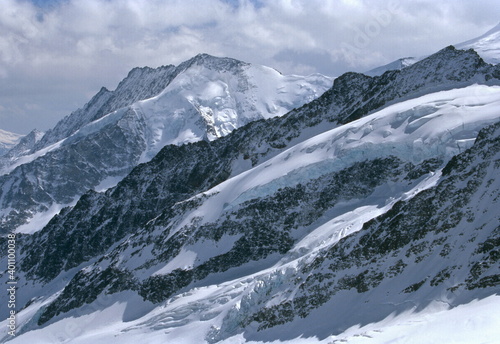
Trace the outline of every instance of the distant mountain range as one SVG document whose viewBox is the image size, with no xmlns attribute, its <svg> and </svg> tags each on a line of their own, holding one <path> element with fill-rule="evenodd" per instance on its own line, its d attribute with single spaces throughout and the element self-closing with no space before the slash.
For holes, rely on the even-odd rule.
<svg viewBox="0 0 500 344">
<path fill-rule="evenodd" d="M 3 130 L 0 129 L 0 156 L 4 155 L 6 153 L 16 145 L 23 136 L 23 135 L 18 134 L 10 132 Z"/>
<path fill-rule="evenodd" d="M 74 112 L 42 136 L 35 131 L 3 157 L 0 188 L 2 231 L 16 237 L 16 337 L 4 333 L 0 341 L 12 343 L 267 343 L 408 343 L 462 341 L 494 342 L 498 337 L 500 277 L 500 66 L 480 56 L 486 52 L 494 59 L 498 28 L 468 43 L 465 51 L 449 46 L 423 59 L 402 59 L 369 75 L 350 72 L 333 79 L 323 76 L 285 76 L 269 68 L 202 54 L 177 66 L 133 69 L 114 91 L 102 89 L 85 107 Z M 0 306 L 4 329 L 9 325 L 9 308 Z M 0 278 L 7 285 L 13 274 L 6 269 Z M 1 264 L 7 268 L 9 257 L 4 252 Z M 7 305 L 10 295 L 3 292 L 1 302 Z M 9 236 L 3 235 L 3 245 L 7 248 Z"/>
<path fill-rule="evenodd" d="M 458 49 L 465 50 L 472 49 L 478 53 L 485 62 L 492 64 L 497 64 L 500 60 L 499 58 L 500 54 L 500 22 L 498 25 L 479 37 L 454 45 Z M 364 73 L 365 74 L 371 76 L 378 76 L 389 70 L 399 70 L 409 66 L 426 57 L 411 57 L 401 58 L 388 64 L 372 69 Z"/>
<path fill-rule="evenodd" d="M 15 229 L 22 232 L 31 232 L 41 229 L 55 213 L 59 212 L 62 207 L 72 204 L 89 189 L 100 191 L 115 185 L 138 164 L 151 160 L 165 145 L 186 143 L 219 138 L 252 121 L 279 116 L 318 97 L 332 85 L 332 79 L 321 75 L 299 76 L 285 76 L 271 68 L 253 65 L 229 58 L 220 58 L 201 54 L 177 66 L 166 66 L 155 69 L 147 68 L 134 68 L 113 92 L 103 88 L 84 106 L 62 120 L 51 130 L 44 134 L 34 131 L 9 152 L 0 159 L 0 223 L 0 230 L 4 232 Z"/>
</svg>

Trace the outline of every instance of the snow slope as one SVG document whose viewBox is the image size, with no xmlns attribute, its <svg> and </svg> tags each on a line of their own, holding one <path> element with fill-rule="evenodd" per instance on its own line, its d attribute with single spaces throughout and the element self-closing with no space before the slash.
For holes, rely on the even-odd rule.
<svg viewBox="0 0 500 344">
<path fill-rule="evenodd" d="M 158 96 L 137 103 L 132 106 L 133 110 L 144 120 L 146 129 L 144 135 L 147 147 L 141 158 L 141 162 L 149 161 L 166 144 L 182 144 L 206 139 L 211 140 L 225 136 L 234 130 L 252 121 L 280 116 L 318 97 L 331 86 L 332 79 L 320 75 L 300 76 L 285 76 L 269 67 L 246 65 L 242 66 L 237 75 L 230 71 L 211 70 L 206 68 L 202 62 L 192 66 L 180 75 Z"/>
<path fill-rule="evenodd" d="M 379 76 L 386 72 L 386 71 L 395 70 L 400 70 L 413 64 L 423 59 L 424 57 L 419 58 L 409 57 L 404 57 L 406 58 L 401 58 L 388 64 L 378 67 L 375 68 L 368 71 L 364 72 L 365 75 L 372 76 Z"/>
<path fill-rule="evenodd" d="M 203 343 L 277 342 L 294 343 L 309 342 L 330 343 L 336 340 L 356 343 L 373 338 L 374 343 L 392 340 L 401 342 L 425 340 L 425 333 L 412 334 L 403 331 L 427 330 L 439 339 L 439 326 L 450 326 L 447 318 L 457 319 L 465 315 L 475 325 L 464 326 L 455 338 L 467 339 L 484 329 L 482 339 L 491 340 L 499 333 L 491 326 L 499 314 L 475 316 L 467 311 L 494 311 L 499 299 L 494 297 L 471 303 L 462 301 L 465 305 L 446 310 L 455 300 L 437 297 L 430 286 L 420 293 L 428 293 L 433 301 L 403 302 L 405 295 L 398 294 L 409 277 L 416 280 L 430 272 L 411 267 L 410 262 L 414 257 L 402 258 L 409 267 L 397 283 L 386 281 L 372 292 L 340 291 L 337 298 L 304 317 L 264 331 L 256 331 L 258 325 L 247 320 L 248 315 L 293 299 L 307 288 L 295 289 L 294 284 L 306 277 L 301 271 L 319 266 L 315 262 L 338 244 L 363 229 L 364 225 L 376 217 L 388 213 L 400 201 L 408 202 L 439 184 L 443 178 L 439 170 L 426 173 L 414 180 L 395 175 L 373 188 L 365 198 L 344 198 L 307 225 L 300 225 L 292 231 L 295 241 L 287 253 L 280 255 L 272 254 L 250 264 L 215 272 L 200 281 L 192 281 L 156 306 L 143 302 L 135 292 L 128 290 L 108 295 L 102 294 L 88 304 L 58 315 L 40 329 L 34 324 L 42 309 L 60 295 L 46 292 L 63 281 L 57 279 L 46 285 L 33 286 L 32 292 L 40 297 L 19 314 L 19 325 L 26 332 L 11 342 L 16 343 L 36 338 L 41 343 L 57 340 L 70 343 L 107 342 L 125 343 L 140 340 L 150 342 Z M 316 136 L 292 147 L 264 163 L 238 175 L 191 199 L 195 207 L 182 206 L 174 219 L 165 224 L 159 219 L 153 219 L 151 228 L 140 231 L 124 240 L 96 262 L 87 262 L 82 271 L 98 279 L 99 272 L 111 266 L 133 273 L 142 283 L 152 276 L 167 275 L 177 269 L 193 269 L 231 250 L 245 233 L 224 233 L 217 240 L 196 236 L 205 226 L 230 218 L 237 220 L 240 211 L 260 200 L 270 199 L 284 190 L 316 182 L 323 176 L 330 176 L 363 162 L 386 158 L 398 161 L 398 169 L 432 159 L 445 161 L 471 147 L 480 129 L 499 120 L 500 86 L 473 85 L 466 88 L 437 92 L 389 106 L 368 116 Z M 187 237 L 178 253 L 166 261 L 159 260 L 152 252 L 151 242 L 166 241 L 177 237 Z M 346 320 L 347 328 L 339 327 L 338 314 L 343 314 L 353 307 L 350 303 L 367 308 L 366 323 L 358 327 Z M 473 201 L 485 209 L 484 218 L 495 213 L 489 202 Z M 382 302 L 385 292 L 394 294 L 391 299 Z M 292 212 L 292 208 L 283 210 L 281 217 Z M 308 209 L 307 199 L 303 199 L 302 209 Z M 399 303 L 398 308 L 390 306 L 393 299 Z M 93 284 L 85 281 L 86 288 L 93 288 Z M 133 254 L 140 248 L 141 255 Z M 297 331 L 303 331 L 303 340 Z"/>
<path fill-rule="evenodd" d="M 232 161 L 230 167 L 219 166 L 233 175 L 275 155 L 292 145 L 316 134 L 357 119 L 384 106 L 430 92 L 467 86 L 475 82 L 490 85 L 499 83 L 497 67 L 485 64 L 473 50 L 461 51 L 448 47 L 433 55 L 396 73 L 387 73 L 382 76 L 372 78 L 356 73 L 347 73 L 334 80 L 334 86 L 317 99 L 280 117 L 285 108 L 298 106 L 293 99 L 303 100 L 314 94 L 314 87 L 310 84 L 322 86 L 326 79 L 318 75 L 304 78 L 299 82 L 297 77 L 284 77 L 272 69 L 252 66 L 237 60 L 200 55 L 172 69 L 168 84 L 159 95 L 140 101 L 103 115 L 102 97 L 113 99 L 116 106 L 117 98 L 105 91 L 90 104 L 86 118 L 93 114 L 97 118 L 75 131 L 71 115 L 61 125 L 61 129 L 50 132 L 48 136 L 53 138 L 66 131 L 73 133 L 68 137 L 51 144 L 45 138 L 40 141 L 41 147 L 11 163 L 12 172 L 0 178 L 0 229 L 15 228 L 27 224 L 35 214 L 47 212 L 55 204 L 62 206 L 71 204 L 81 195 L 90 189 L 102 191 L 116 184 L 139 163 L 148 161 L 166 144 L 198 141 L 209 142 L 219 135 L 231 138 L 213 144 L 221 148 L 216 155 L 213 150 L 198 158 L 204 160 L 209 156 L 217 161 L 231 159 L 237 154 L 239 162 Z M 135 89 L 123 86 L 118 93 L 124 95 L 122 101 L 129 100 Z M 33 232 L 42 229 L 38 224 L 29 228 L 23 226 L 23 231 Z M 237 126 L 244 126 L 232 136 L 226 134 Z M 265 91 L 254 85 L 258 81 Z M 196 179 L 206 180 L 206 176 L 200 175 Z M 226 143 L 233 146 L 227 149 L 222 147 Z M 219 176 L 228 177 L 225 172 Z"/>
<path fill-rule="evenodd" d="M 315 99 L 332 86 L 332 79 L 318 74 L 305 77 L 299 76 L 285 76 L 271 68 L 253 65 L 229 58 L 221 58 L 200 54 L 176 67 L 136 68 L 121 82 L 115 91 L 109 91 L 103 88 L 83 107 L 62 120 L 51 130 L 28 146 L 21 144 L 13 149 L 5 159 L 0 159 L 0 225 L 4 231 L 8 228 L 19 228 L 24 233 L 31 233 L 41 229 L 54 210 L 70 205 L 89 189 L 102 191 L 115 185 L 137 165 L 149 161 L 166 145 L 172 144 L 179 145 L 202 140 L 213 140 L 227 135 L 235 129 L 257 120 L 280 116 L 291 110 Z"/>
<path fill-rule="evenodd" d="M 121 120 L 127 122 L 125 126 L 145 126 L 137 132 L 130 133 L 142 136 L 135 139 L 145 141 L 147 145 L 141 162 L 149 161 L 165 144 L 181 144 L 198 141 L 205 138 L 211 140 L 227 135 L 233 130 L 255 120 L 281 116 L 289 111 L 315 99 L 331 87 L 333 78 L 317 74 L 308 76 L 284 75 L 269 67 L 253 65 L 227 58 L 218 58 L 203 53 L 180 65 L 168 85 L 158 95 L 138 101 L 96 119 L 86 118 L 98 110 L 90 111 L 86 117 L 78 114 L 83 110 L 76 111 L 75 115 L 69 116 L 56 125 L 58 132 L 68 133 L 68 137 L 60 133 L 55 140 L 53 131 L 49 131 L 37 147 L 29 153 L 14 160 L 10 166 L 1 170 L 4 175 L 19 166 L 31 162 L 47 153 L 82 140 L 93 134 L 107 129 L 109 125 L 119 125 Z M 143 80 L 136 76 L 134 70 L 122 83 L 131 88 L 126 92 L 133 92 L 138 83 L 156 82 L 150 74 Z M 102 89 L 86 107 L 100 109 L 110 99 L 99 95 L 111 93 Z M 157 73 L 161 75 L 167 67 L 160 67 Z M 131 118 L 126 118 L 130 111 L 134 112 Z M 119 88 L 122 93 L 126 91 Z"/>
<path fill-rule="evenodd" d="M 500 95 L 500 86 L 492 86 L 475 85 L 466 88 L 435 93 L 396 104 L 356 121 L 318 135 L 285 151 L 274 158 L 217 186 L 205 194 L 213 196 L 204 202 L 202 208 L 192 215 L 204 214 L 204 221 L 212 221 L 221 216 L 222 208 L 234 207 L 250 199 L 263 197 L 281 188 L 288 187 L 316 178 L 329 171 L 339 171 L 358 161 L 393 156 L 415 164 L 430 158 L 440 158 L 446 160 L 472 146 L 479 130 L 499 119 Z M 190 221 L 192 217 L 188 217 L 181 225 Z"/>
<path fill-rule="evenodd" d="M 398 72 L 388 72 L 377 78 L 351 72 L 334 80 L 334 86 L 316 100 L 280 117 L 281 107 L 295 106 L 290 94 L 304 99 L 312 90 L 294 77 L 284 77 L 272 70 L 232 60 L 200 55 L 180 65 L 161 92 L 106 113 L 90 112 L 78 126 L 70 117 L 50 137 L 62 139 L 41 141 L 36 160 L 16 167 L 17 177 L 3 183 L 4 191 L 22 185 L 15 199 L 27 204 L 35 193 L 26 192 L 29 182 L 45 190 L 46 165 L 58 170 L 53 185 L 65 193 L 73 177 L 107 191 L 88 191 L 71 207 L 62 209 L 41 231 L 20 227 L 32 235 L 19 235 L 17 313 L 17 337 L 0 336 L 1 342 L 125 343 L 135 341 L 155 343 L 358 343 L 470 341 L 474 339 L 494 342 L 497 336 L 499 279 L 500 119 L 499 67 L 485 64 L 474 51 L 460 51 L 449 47 Z M 107 189 L 126 172 L 118 168 L 121 161 L 143 162 L 115 186 Z M 96 168 L 113 172 L 102 179 L 86 173 Z M 269 80 L 262 91 L 251 86 L 264 79 Z M 102 90 L 100 100 L 113 97 L 107 90 Z M 107 147 L 126 147 L 124 151 L 97 149 Z M 2 294 L 0 303 L 7 304 L 7 293 Z M 62 187 L 60 175 L 69 176 Z M 74 199 L 64 194 L 68 205 Z M 234 115 L 243 108 L 245 116 Z M 9 274 L 0 275 L 4 283 Z M 0 265 L 8 265 L 3 256 Z"/>
<path fill-rule="evenodd" d="M 465 42 L 460 43 L 454 46 L 458 49 L 474 49 L 487 63 L 496 64 L 500 62 L 500 22 L 499 24 L 484 34 L 478 37 Z"/>
<path fill-rule="evenodd" d="M 222 344 L 264 344 L 332 344 L 336 343 L 359 344 L 416 344 L 427 343 L 431 344 L 450 343 L 460 344 L 483 343 L 496 343 L 500 335 L 500 331 L 497 325 L 500 321 L 500 296 L 491 296 L 480 300 L 475 300 L 451 309 L 445 304 L 437 302 L 422 310 L 413 309 L 400 314 L 394 314 L 381 321 L 363 326 L 354 326 L 339 334 L 322 339 L 316 338 L 296 338 L 288 340 L 255 341 L 246 339 L 243 335 L 237 335 L 220 342 Z M 200 343 L 205 327 L 202 321 L 193 326 L 183 326 L 182 322 L 175 323 L 176 313 L 170 313 L 171 327 L 165 324 L 161 331 L 159 327 L 154 331 L 142 328 L 141 319 L 125 323 L 120 321 L 120 314 L 126 313 L 127 307 L 136 306 L 125 295 L 106 310 L 92 313 L 75 318 L 67 318 L 54 325 L 49 329 L 32 331 L 10 341 L 14 344 L 28 343 L 47 344 L 58 343 L 85 344 L 89 343 L 102 344 L 114 343 L 127 344 L 134 344 L 138 342 L 146 342 L 151 344 L 176 343 Z M 328 318 L 323 325 L 328 326 Z M 185 307 L 189 307 L 188 300 Z M 208 323 L 210 318 L 203 322 Z"/>
<path fill-rule="evenodd" d="M 471 49 L 475 50 L 485 62 L 492 64 L 496 64 L 500 62 L 500 24 L 499 24 L 484 34 L 476 38 L 460 43 L 453 45 L 458 49 L 464 50 Z M 394 70 L 400 70 L 409 66 L 423 59 L 428 56 L 424 56 L 420 57 L 409 57 L 401 58 L 382 66 L 374 68 L 363 73 L 369 76 L 379 76 L 387 71 Z"/>
<path fill-rule="evenodd" d="M 24 135 L 22 135 L 10 132 L 0 129 L 0 156 L 4 155 L 6 152 L 16 145 L 19 141 Z"/>
</svg>

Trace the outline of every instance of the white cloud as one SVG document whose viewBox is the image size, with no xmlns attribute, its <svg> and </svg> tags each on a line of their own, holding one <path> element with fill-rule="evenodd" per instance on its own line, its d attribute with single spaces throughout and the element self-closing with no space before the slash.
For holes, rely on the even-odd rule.
<svg viewBox="0 0 500 344">
<path fill-rule="evenodd" d="M 362 71 L 404 56 L 429 54 L 447 45 L 460 42 L 481 34 L 497 24 L 500 5 L 497 0 L 473 1 L 389 0 L 385 1 L 353 0 L 273 0 L 269 1 L 233 0 L 51 0 L 47 6 L 36 6 L 27 0 L 3 0 L 0 15 L 0 105 L 5 108 L 0 114 L 0 128 L 27 133 L 33 125 L 43 130 L 54 125 L 56 120 L 81 106 L 102 86 L 113 89 L 132 67 L 148 65 L 154 67 L 166 64 L 177 64 L 201 52 L 222 56 L 228 56 L 254 63 L 267 64 L 286 73 L 299 73 L 320 72 L 334 76 L 349 70 Z M 19 106 L 26 103 L 37 104 L 38 109 Z M 19 116 L 33 119 L 24 124 L 20 123 Z"/>
</svg>

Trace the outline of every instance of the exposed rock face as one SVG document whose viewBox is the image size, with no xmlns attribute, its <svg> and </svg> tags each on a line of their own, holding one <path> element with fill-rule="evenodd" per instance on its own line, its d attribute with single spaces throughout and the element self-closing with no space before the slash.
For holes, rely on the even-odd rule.
<svg viewBox="0 0 500 344">
<path fill-rule="evenodd" d="M 236 128 L 255 120 L 281 115 L 318 97 L 331 86 L 331 78 L 316 74 L 308 77 L 284 76 L 267 67 L 255 66 L 237 60 L 201 54 L 177 66 L 165 66 L 154 69 L 146 67 L 133 69 L 113 92 L 103 88 L 83 107 L 62 120 L 42 137 L 28 145 L 26 139 L 0 162 L 4 175 L 0 175 L 0 231 L 6 232 L 26 224 L 34 217 L 54 213 L 64 206 L 72 204 L 89 189 L 103 190 L 114 185 L 131 171 L 137 164 L 148 161 L 166 144 L 181 144 L 203 140 L 212 140 L 226 135 Z M 42 228 L 34 222 L 25 232 L 33 232 Z"/>
<path fill-rule="evenodd" d="M 210 129 L 204 140 L 180 145 L 166 145 L 150 160 L 134 167 L 117 185 L 102 192 L 88 191 L 71 207 L 65 208 L 40 231 L 19 237 L 19 284 L 32 286 L 32 296 L 20 297 L 21 304 L 40 303 L 24 330 L 48 327 L 105 296 L 113 299 L 125 294 L 161 308 L 121 331 L 171 329 L 188 324 L 212 324 L 201 339 L 212 344 L 239 334 L 247 340 L 281 340 L 315 336 L 322 339 L 355 325 L 379 321 L 394 312 L 423 308 L 437 300 L 454 306 L 499 292 L 499 212 L 500 125 L 497 109 L 500 103 L 499 68 L 483 62 L 474 51 L 460 51 L 449 47 L 413 65 L 375 77 L 350 72 L 338 78 L 324 95 L 282 116 L 251 121 L 217 139 L 209 140 Z M 151 142 L 132 143 L 127 133 L 148 128 L 147 119 L 136 121 L 137 110 L 152 105 L 146 102 L 119 110 L 118 119 L 104 131 L 115 139 L 106 142 L 102 131 L 86 131 L 85 139 L 96 136 L 94 150 L 102 143 L 118 142 L 135 150 L 139 158 Z M 75 178 L 93 178 L 92 169 L 100 163 L 116 166 L 127 156 L 85 156 L 86 150 L 77 150 L 80 141 L 75 140 L 66 158 L 83 165 L 73 171 Z M 223 59 L 210 68 L 219 71 L 247 69 L 244 63 Z M 214 58 L 201 55 L 184 65 L 185 69 L 215 64 Z M 323 317 L 331 318 L 331 326 L 305 328 L 300 322 L 324 324 Z M 41 162 L 55 156 L 47 154 L 36 160 Z M 224 127 L 212 122 L 213 133 Z M 31 202 L 28 196 L 19 202 Z"/>
<path fill-rule="evenodd" d="M 481 131 L 475 144 L 472 148 L 452 159 L 443 170 L 443 177 L 437 186 L 421 192 L 409 201 L 400 201 L 384 214 L 366 223 L 360 231 L 339 241 L 336 245 L 326 248 L 309 264 L 296 273 L 285 292 L 295 294 L 293 299 L 271 307 L 264 307 L 248 318 L 248 323 L 257 322 L 262 330 L 308 315 L 326 303 L 335 304 L 336 300 L 345 296 L 341 291 L 354 291 L 359 294 L 364 294 L 354 306 L 363 309 L 364 300 L 370 299 L 369 292 L 384 293 L 395 305 L 385 316 L 410 300 L 406 307 L 418 306 L 422 307 L 430 301 L 445 297 L 444 301 L 454 305 L 469 301 L 479 294 L 471 292 L 481 288 L 480 294 L 487 295 L 500 286 L 500 272 L 498 267 L 500 231 L 498 213 L 495 209 L 500 197 L 500 183 L 496 177 L 500 165 L 500 122 Z M 353 325 L 339 319 L 345 315 L 339 315 L 337 320 L 345 326 Z"/>
<path fill-rule="evenodd" d="M 19 142 L 25 136 L 15 133 L 14 133 L 0 129 L 0 159 L 3 159 L 3 156 Z"/>
</svg>

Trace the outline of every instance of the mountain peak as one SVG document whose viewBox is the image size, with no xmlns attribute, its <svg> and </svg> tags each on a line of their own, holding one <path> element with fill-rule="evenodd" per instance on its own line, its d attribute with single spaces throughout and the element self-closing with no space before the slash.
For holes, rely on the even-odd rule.
<svg viewBox="0 0 500 344">
<path fill-rule="evenodd" d="M 226 57 L 220 57 L 212 55 L 205 53 L 199 53 L 187 61 L 192 61 L 200 63 L 204 62 L 208 62 L 215 61 L 213 62 L 227 60 L 239 61 L 232 58 Z"/>
<path fill-rule="evenodd" d="M 441 50 L 442 53 L 449 53 L 458 50 L 473 50 L 482 58 L 485 63 L 496 64 L 500 61 L 500 23 L 481 36 L 472 39 L 464 42 L 449 46 Z M 401 70 L 417 62 L 426 58 L 428 56 L 424 56 L 420 57 L 415 57 L 401 58 L 382 66 L 374 68 L 363 73 L 369 76 L 380 76 L 385 72 L 391 70 Z"/>
<path fill-rule="evenodd" d="M 219 57 L 207 54 L 208 53 L 201 53 L 188 60 L 180 64 L 178 67 L 179 70 L 184 70 L 189 68 L 193 66 L 203 66 L 209 69 L 217 71 L 228 71 L 240 68 L 249 64 L 239 60 L 227 57 Z"/>
<path fill-rule="evenodd" d="M 23 135 L 18 134 L 10 132 L 0 129 L 0 156 L 6 153 L 10 149 L 16 145 L 23 136 Z"/>
<path fill-rule="evenodd" d="M 200 53 L 198 54 L 191 59 L 214 59 L 218 58 L 218 57 L 205 53 Z"/>
<path fill-rule="evenodd" d="M 455 70 L 458 78 L 458 74 L 463 75 L 467 73 L 476 73 L 477 69 L 486 66 L 485 62 L 475 49 L 469 48 L 465 49 L 465 48 L 458 49 L 454 46 L 450 45 L 433 54 L 410 66 L 406 70 L 416 71 L 425 70 L 428 72 L 429 68 L 439 69 L 443 73 L 447 73 L 447 68 Z M 462 67 L 458 70 L 455 68 L 458 64 Z M 443 66 L 449 66 L 446 68 Z"/>
<path fill-rule="evenodd" d="M 36 172 L 49 169 L 47 161 L 53 158 L 62 162 L 57 171 L 53 169 L 34 180 L 57 184 L 59 180 L 65 180 L 65 187 L 74 182 L 70 196 L 66 198 L 66 193 L 59 193 L 56 187 L 44 187 L 39 195 L 54 191 L 55 195 L 30 200 L 51 203 L 43 211 L 51 207 L 54 202 L 66 205 L 71 203 L 74 197 L 89 189 L 105 190 L 125 176 L 136 164 L 151 160 L 165 145 L 177 145 L 206 139 L 211 141 L 228 134 L 235 129 L 255 120 L 280 116 L 316 98 L 331 87 L 331 78 L 316 75 L 312 77 L 284 76 L 262 66 L 253 66 L 231 58 L 199 54 L 176 67 L 171 65 L 156 68 L 144 67 L 132 69 L 112 92 L 103 87 L 83 108 L 77 110 L 62 120 L 40 140 L 20 151 L 11 159 L 0 161 L 1 170 L 13 175 L 5 178 L 17 178 L 16 168 L 22 164 L 28 169 L 35 167 Z M 74 166 L 75 162 L 81 166 L 88 164 L 89 168 L 74 168 L 71 177 L 76 177 L 78 171 L 85 170 L 86 175 L 71 179 L 62 166 Z M 8 210 L 0 209 L 0 229 L 7 228 L 1 220 Z M 75 148 L 79 151 L 77 160 L 73 160 Z M 30 184 L 33 189 L 39 190 L 38 185 Z M 33 227 L 24 227 L 27 232 Z M 2 197 L 0 184 L 0 202 Z M 16 221 L 24 217 L 17 216 Z"/>
<path fill-rule="evenodd" d="M 0 171 L 2 168 L 6 161 L 8 161 L 17 156 L 28 154 L 39 141 L 41 140 L 45 133 L 38 130 L 39 129 L 35 129 L 26 135 L 19 135 L 16 141 L 5 150 L 2 157 L 2 160 L 0 160 Z M 4 131 L 0 130 L 0 139 Z M 2 142 L 0 142 L 0 152 L 1 150 L 1 146 Z M 17 133 L 13 135 L 18 135 Z"/>
<path fill-rule="evenodd" d="M 176 66 L 168 64 L 170 65 L 163 65 L 156 68 L 148 67 L 150 66 L 136 67 L 132 68 L 128 74 L 127 78 L 132 76 L 136 74 L 140 74 L 149 73 L 166 69 L 170 69 L 175 68 L 175 67 Z"/>
</svg>

